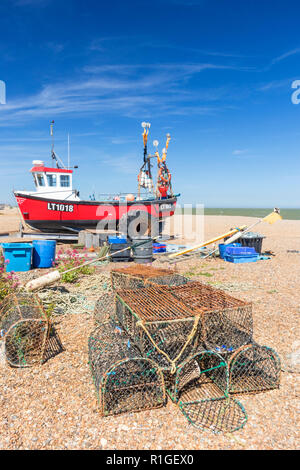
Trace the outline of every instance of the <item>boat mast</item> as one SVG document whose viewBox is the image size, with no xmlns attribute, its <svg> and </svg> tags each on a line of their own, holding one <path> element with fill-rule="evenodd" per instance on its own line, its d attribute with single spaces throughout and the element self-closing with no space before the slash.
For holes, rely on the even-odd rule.
<svg viewBox="0 0 300 470">
<path fill-rule="evenodd" d="M 144 130 L 143 136 L 144 146 L 144 167 L 146 167 L 148 172 L 148 176 L 152 179 L 151 171 L 151 167 L 150 160 L 148 157 L 148 151 L 147 146 L 148 140 L 148 136 L 151 125 L 152 124 L 144 122 L 143 121 L 142 126 Z"/>
<path fill-rule="evenodd" d="M 140 192 L 141 188 L 148 189 L 149 192 L 154 191 L 154 187 L 152 177 L 151 167 L 152 167 L 150 160 L 151 157 L 148 154 L 148 147 L 147 149 L 149 130 L 152 124 L 144 122 L 141 125 L 144 130 L 143 134 L 144 152 L 143 164 L 140 170 L 138 177 L 138 197 L 140 197 Z"/>
<path fill-rule="evenodd" d="M 54 124 L 54 121 L 51 121 L 50 126 L 50 134 L 52 138 L 52 149 L 51 151 L 52 165 L 54 165 L 54 160 L 56 163 L 56 168 L 60 168 L 59 164 L 63 165 L 62 166 L 62 168 L 66 169 L 65 165 L 64 164 L 61 159 L 57 156 L 54 150 L 54 132 L 53 128 Z"/>
<path fill-rule="evenodd" d="M 68 169 L 70 169 L 70 134 L 68 134 Z"/>
<path fill-rule="evenodd" d="M 52 138 L 52 146 L 51 150 L 52 166 L 55 159 L 54 158 L 55 153 L 54 152 L 54 132 L 53 128 L 54 124 L 54 119 L 52 122 L 51 120 L 50 127 L 50 134 Z"/>
</svg>

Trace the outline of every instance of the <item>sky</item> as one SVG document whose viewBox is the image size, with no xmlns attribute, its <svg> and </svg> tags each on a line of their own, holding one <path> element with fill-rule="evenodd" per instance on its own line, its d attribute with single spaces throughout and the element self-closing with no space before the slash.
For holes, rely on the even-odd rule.
<svg viewBox="0 0 300 470">
<path fill-rule="evenodd" d="M 50 121 L 55 120 L 55 151 L 66 163 L 68 133 L 71 141 L 71 164 L 80 166 L 75 172 L 74 183 L 84 199 L 92 193 L 137 192 L 137 175 L 143 159 L 142 121 L 150 122 L 149 153 L 154 152 L 152 141 L 158 139 L 160 151 L 165 145 L 167 132 L 172 136 L 168 154 L 168 165 L 172 174 L 174 191 L 181 194 L 180 203 L 185 204 L 203 204 L 207 207 L 299 207 L 300 155 L 300 105 L 292 102 L 293 82 L 300 79 L 300 64 L 299 3 L 295 1 L 262 0 L 122 0 L 0 0 L 0 100 L 4 82 L 6 86 L 6 104 L 0 104 L 0 201 L 13 202 L 12 189 L 34 189 L 30 171 L 32 160 L 39 159 L 50 165 Z"/>
</svg>

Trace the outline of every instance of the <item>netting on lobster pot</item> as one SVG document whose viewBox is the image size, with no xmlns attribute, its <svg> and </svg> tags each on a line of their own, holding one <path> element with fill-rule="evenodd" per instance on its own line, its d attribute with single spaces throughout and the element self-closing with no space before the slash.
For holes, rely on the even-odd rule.
<svg viewBox="0 0 300 470">
<path fill-rule="evenodd" d="M 38 297 L 32 294 L 12 294 L 5 299 L 0 306 L 0 324 L 1 336 L 5 344 L 5 354 L 7 362 L 14 367 L 30 367 L 44 362 L 45 358 L 46 343 L 50 332 L 50 322 Z"/>
<path fill-rule="evenodd" d="M 101 415 L 106 416 L 129 412 L 146 410 L 160 407 L 165 403 L 166 395 L 163 374 L 159 367 L 153 361 L 143 357 L 138 349 L 131 341 L 121 328 L 112 325 L 108 323 L 96 329 L 91 335 L 88 342 L 89 356 L 89 362 L 96 390 Z"/>
<path fill-rule="evenodd" d="M 173 397 L 173 401 L 192 402 L 202 400 L 209 398 L 218 398 L 228 394 L 228 367 L 226 362 L 222 356 L 217 353 L 209 351 L 202 351 L 189 358 L 180 365 L 177 368 L 173 383 L 170 387 L 170 380 L 168 383 L 168 391 Z"/>
<path fill-rule="evenodd" d="M 232 433 L 244 427 L 248 419 L 246 411 L 242 404 L 238 401 L 229 397 L 221 397 L 213 399 L 207 399 L 200 401 L 185 403 L 179 402 L 179 407 L 181 411 L 190 423 L 195 427 L 202 430 L 208 429 L 217 434 L 220 433 Z"/>
<path fill-rule="evenodd" d="M 217 353 L 209 351 L 203 351 L 190 358 L 177 368 L 175 379 L 173 387 L 167 389 L 168 393 L 172 399 L 178 406 L 187 419 L 196 427 L 202 429 L 209 429 L 215 432 L 232 432 L 243 427 L 247 420 L 247 417 L 244 409 L 240 403 L 228 397 L 228 367 L 226 361 Z"/>
<path fill-rule="evenodd" d="M 111 318 L 115 317 L 115 292 L 104 292 L 97 300 L 95 305 L 94 312 L 94 320 L 96 325 L 101 325 L 110 321 L 111 321 Z"/>
<path fill-rule="evenodd" d="M 115 314 L 115 294 L 111 284 L 111 278 L 110 273 L 102 273 L 100 277 L 100 283 L 99 296 L 96 302 L 94 310 L 94 321 L 96 325 L 100 325 L 104 323 L 109 322 Z"/>
<path fill-rule="evenodd" d="M 247 394 L 257 393 L 279 388 L 280 384 L 281 368 L 281 362 L 279 357 L 274 350 L 266 346 L 261 346 L 255 343 L 253 343 L 239 349 L 228 358 L 229 378 L 229 392 L 233 394 L 243 393 Z"/>
<path fill-rule="evenodd" d="M 136 264 L 126 268 L 114 269 L 111 272 L 111 280 L 113 288 L 117 290 L 122 289 L 134 289 L 144 287 L 149 283 L 164 285 L 181 285 L 187 283 L 188 279 L 172 270 L 152 267 L 153 266 L 147 266 L 140 264 Z"/>
<path fill-rule="evenodd" d="M 202 340 L 208 350 L 229 354 L 244 345 L 248 344 L 252 341 L 253 329 L 252 304 L 235 298 L 216 288 L 199 282 L 191 282 L 184 285 L 169 288 L 175 297 L 189 308 L 201 315 L 202 333 Z"/>
<path fill-rule="evenodd" d="M 196 314 L 179 301 L 168 291 L 166 287 L 153 285 L 145 288 L 121 290 L 116 292 L 116 315 L 118 321 L 132 338 L 142 352 L 143 356 L 152 359 L 159 364 L 160 367 L 166 370 L 170 369 L 174 373 L 178 364 L 194 353 L 199 345 L 199 339 L 201 335 L 201 327 L 200 316 Z"/>
</svg>

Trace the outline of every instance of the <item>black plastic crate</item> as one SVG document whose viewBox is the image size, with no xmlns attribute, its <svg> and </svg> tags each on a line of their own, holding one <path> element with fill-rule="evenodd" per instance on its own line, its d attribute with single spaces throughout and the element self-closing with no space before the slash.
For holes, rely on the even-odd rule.
<svg viewBox="0 0 300 470">
<path fill-rule="evenodd" d="M 262 253 L 262 247 L 264 236 L 258 233 L 250 232 L 245 232 L 240 238 L 235 241 L 235 243 L 240 243 L 244 247 L 250 247 L 254 248 L 257 253 L 260 254 Z M 225 241 L 227 240 L 231 237 L 228 237 L 223 240 Z"/>
<path fill-rule="evenodd" d="M 117 244 L 119 243 L 113 243 L 115 244 L 110 244 L 110 251 L 111 261 L 114 262 L 125 262 L 129 261 L 131 257 L 131 253 L 130 244 L 128 243 L 123 243 Z M 127 250 L 119 253 L 116 253 L 121 250 L 125 250 L 123 249 L 128 248 Z"/>
</svg>

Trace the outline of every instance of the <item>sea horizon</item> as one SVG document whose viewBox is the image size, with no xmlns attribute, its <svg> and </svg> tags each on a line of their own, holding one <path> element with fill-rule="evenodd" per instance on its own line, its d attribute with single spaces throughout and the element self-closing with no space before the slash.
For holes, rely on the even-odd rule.
<svg viewBox="0 0 300 470">
<path fill-rule="evenodd" d="M 266 216 L 273 211 L 273 208 L 236 208 L 208 207 L 204 207 L 204 215 L 211 215 L 240 216 L 258 218 L 262 218 Z M 281 215 L 285 220 L 300 220 L 300 209 L 292 208 L 283 208 L 279 210 Z M 196 208 L 193 208 L 191 213 L 196 214 Z M 178 211 L 180 211 L 180 207 L 178 207 Z M 185 210 L 189 212 L 189 208 Z"/>
</svg>

